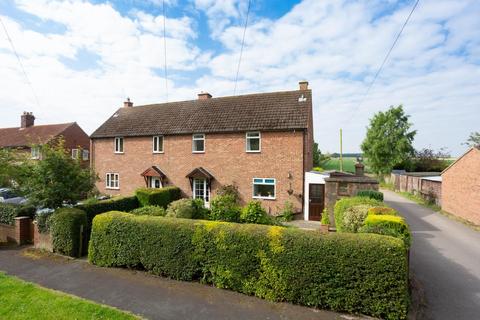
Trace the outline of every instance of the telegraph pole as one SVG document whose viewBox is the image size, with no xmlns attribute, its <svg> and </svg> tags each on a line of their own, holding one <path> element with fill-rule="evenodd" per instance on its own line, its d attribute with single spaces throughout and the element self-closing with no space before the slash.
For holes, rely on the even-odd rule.
<svg viewBox="0 0 480 320">
<path fill-rule="evenodd" d="M 343 172 L 343 147 L 342 130 L 340 127 L 340 171 Z"/>
</svg>

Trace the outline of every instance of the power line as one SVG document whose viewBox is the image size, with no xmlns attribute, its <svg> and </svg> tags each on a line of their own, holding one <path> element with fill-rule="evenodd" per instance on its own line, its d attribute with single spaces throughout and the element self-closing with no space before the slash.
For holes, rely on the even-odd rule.
<svg viewBox="0 0 480 320">
<path fill-rule="evenodd" d="M 241 62 L 243 53 L 244 44 L 246 31 L 248 23 L 249 13 L 250 12 L 251 0 L 248 1 L 248 6 L 246 16 L 245 25 L 244 27 L 242 40 L 240 54 L 237 69 L 235 80 L 234 92 L 234 96 L 236 94 L 237 86 L 238 79 Z"/>
<path fill-rule="evenodd" d="M 420 0 L 417 0 L 411 10 L 400 30 L 398 34 L 396 36 L 392 45 L 388 51 L 374 77 L 367 88 L 367 89 L 360 102 L 354 110 L 355 110 L 359 109 L 364 102 L 368 95 L 376 80 L 383 68 L 391 53 L 399 39 L 402 33 L 409 21 L 413 13 L 417 7 Z M 352 116 L 348 119 L 350 120 L 353 115 L 352 111 Z"/>
<path fill-rule="evenodd" d="M 36 103 L 39 109 L 40 109 L 40 104 L 37 96 L 33 86 L 27 74 L 23 64 L 19 55 L 10 36 L 6 27 L 3 21 L 0 16 L 0 23 L 1 23 L 5 33 L 8 41 L 9 41 L 11 48 L 15 55 L 17 59 L 20 66 L 22 72 L 25 78 L 27 83 L 31 90 Z"/>
<path fill-rule="evenodd" d="M 167 56 L 166 37 L 166 27 L 165 0 L 163 0 L 163 4 L 162 8 L 163 12 L 163 29 L 164 49 L 164 72 L 165 82 L 166 98 L 167 103 L 168 101 L 168 82 L 167 63 Z"/>
</svg>

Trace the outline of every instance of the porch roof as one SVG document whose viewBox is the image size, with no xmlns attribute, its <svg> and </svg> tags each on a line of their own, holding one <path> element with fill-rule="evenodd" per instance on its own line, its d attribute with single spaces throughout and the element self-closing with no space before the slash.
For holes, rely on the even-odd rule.
<svg viewBox="0 0 480 320">
<path fill-rule="evenodd" d="M 157 177 L 164 178 L 167 176 L 156 166 L 152 166 L 140 174 L 145 177 Z"/>
</svg>

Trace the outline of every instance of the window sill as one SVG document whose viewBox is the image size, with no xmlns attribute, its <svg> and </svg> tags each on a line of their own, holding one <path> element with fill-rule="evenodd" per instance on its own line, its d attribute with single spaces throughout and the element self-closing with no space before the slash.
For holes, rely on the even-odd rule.
<svg viewBox="0 0 480 320">
<path fill-rule="evenodd" d="M 153 151 L 152 154 L 164 154 L 164 151 Z"/>
<path fill-rule="evenodd" d="M 114 152 L 114 154 L 124 154 L 124 152 Z"/>
<path fill-rule="evenodd" d="M 261 153 L 261 150 L 256 151 L 254 150 L 246 150 L 246 153 Z"/>
<path fill-rule="evenodd" d="M 117 188 L 113 187 L 106 187 L 107 190 L 120 190 L 120 189 L 118 186 Z"/>
<path fill-rule="evenodd" d="M 192 153 L 197 154 L 202 154 L 206 152 L 204 151 L 192 151 Z"/>
<path fill-rule="evenodd" d="M 276 197 L 266 197 L 256 196 L 252 196 L 253 199 L 269 200 L 276 200 Z"/>
</svg>

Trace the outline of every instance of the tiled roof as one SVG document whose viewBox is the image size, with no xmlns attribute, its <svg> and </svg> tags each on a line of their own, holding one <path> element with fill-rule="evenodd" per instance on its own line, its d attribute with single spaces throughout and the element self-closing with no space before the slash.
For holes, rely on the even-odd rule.
<svg viewBox="0 0 480 320">
<path fill-rule="evenodd" d="M 53 138 L 61 134 L 67 128 L 75 123 L 66 123 L 64 124 L 40 125 L 35 125 L 30 127 L 24 128 L 17 127 L 11 128 L 0 128 L 0 147 L 24 147 L 28 146 L 32 144 L 41 144 L 45 143 L 49 141 Z"/>
<path fill-rule="evenodd" d="M 298 129 L 307 129 L 309 111 L 312 105 L 311 90 L 293 91 L 266 93 L 185 101 L 121 108 L 92 134 L 91 138 L 96 138 L 120 136 L 144 136 L 160 134 L 177 134 L 227 132 L 262 130 L 266 131 Z"/>
</svg>

